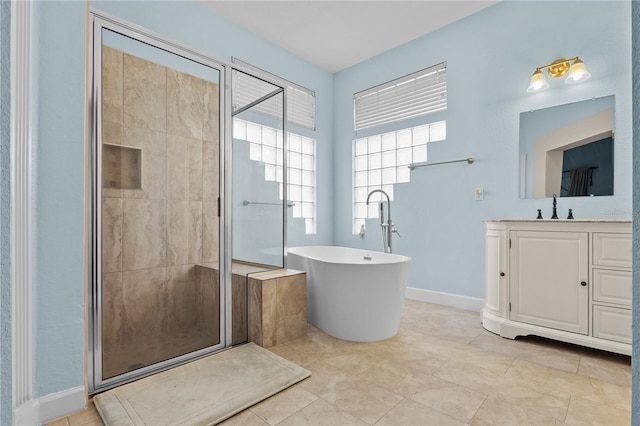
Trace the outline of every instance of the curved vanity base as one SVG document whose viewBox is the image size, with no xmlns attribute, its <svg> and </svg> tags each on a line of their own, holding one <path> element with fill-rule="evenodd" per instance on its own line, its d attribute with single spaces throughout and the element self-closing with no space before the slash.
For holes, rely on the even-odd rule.
<svg viewBox="0 0 640 426">
<path fill-rule="evenodd" d="M 485 329 L 493 333 L 509 339 L 514 339 L 519 336 L 533 335 L 574 344 L 631 356 L 631 345 L 597 338 L 590 336 L 528 324 L 520 322 L 516 322 L 500 317 L 484 309 L 481 313 L 481 321 Z"/>
<path fill-rule="evenodd" d="M 486 221 L 485 270 L 485 304 L 482 314 L 483 328 L 501 336 L 512 339 L 518 336 L 532 335 L 627 355 L 632 353 L 632 242 L 631 221 L 581 220 L 533 220 L 504 220 Z"/>
</svg>

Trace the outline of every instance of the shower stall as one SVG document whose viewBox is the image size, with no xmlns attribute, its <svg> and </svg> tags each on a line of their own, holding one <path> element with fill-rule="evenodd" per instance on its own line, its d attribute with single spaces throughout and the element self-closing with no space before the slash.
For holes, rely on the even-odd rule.
<svg viewBox="0 0 640 426">
<path fill-rule="evenodd" d="M 286 236 L 286 188 L 284 140 L 270 139 L 269 128 L 276 134 L 285 134 L 286 94 L 283 87 L 142 30 L 92 10 L 93 39 L 92 48 L 91 133 L 91 281 L 90 294 L 89 391 L 95 393 L 224 349 L 247 340 L 247 273 L 283 267 Z M 258 138 L 262 156 L 273 157 L 275 165 L 254 159 Z M 280 182 L 265 179 L 268 173 L 281 176 Z"/>
</svg>

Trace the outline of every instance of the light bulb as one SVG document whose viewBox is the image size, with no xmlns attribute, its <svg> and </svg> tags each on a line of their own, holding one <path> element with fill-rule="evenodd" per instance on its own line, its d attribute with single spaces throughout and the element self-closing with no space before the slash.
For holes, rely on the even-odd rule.
<svg viewBox="0 0 640 426">
<path fill-rule="evenodd" d="M 567 77 L 564 83 L 570 84 L 574 84 L 585 81 L 590 78 L 591 74 L 587 70 L 585 65 L 580 59 L 576 59 L 573 64 L 572 64 Z"/>
<path fill-rule="evenodd" d="M 538 69 L 532 75 L 529 87 L 527 88 L 527 92 L 537 92 L 545 89 L 549 87 L 549 85 L 546 81 L 544 74 Z"/>
</svg>

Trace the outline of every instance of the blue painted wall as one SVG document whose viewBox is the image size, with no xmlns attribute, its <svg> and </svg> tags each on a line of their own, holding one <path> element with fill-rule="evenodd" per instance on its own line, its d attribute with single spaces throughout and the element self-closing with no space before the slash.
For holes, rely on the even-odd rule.
<svg viewBox="0 0 640 426">
<path fill-rule="evenodd" d="M 34 398 L 84 384 L 85 310 L 85 108 L 85 4 L 80 2 L 39 1 L 33 3 L 33 39 L 34 53 L 32 89 L 35 98 L 32 160 L 33 180 L 32 270 L 35 354 L 34 373 Z"/>
<path fill-rule="evenodd" d="M 10 226 L 11 217 L 10 184 L 10 18 L 11 4 L 9 0 L 0 0 L 0 424 L 5 425 L 11 424 L 12 418 L 11 331 L 11 289 Z"/>
<path fill-rule="evenodd" d="M 412 287 L 480 298 L 484 298 L 484 219 L 505 218 L 535 218 L 537 207 L 550 216 L 551 199 L 519 199 L 519 118 L 520 112 L 615 94 L 616 162 L 614 196 L 564 200 L 559 200 L 559 210 L 564 216 L 571 207 L 577 218 L 631 219 L 631 2 L 581 2 L 579 14 L 571 2 L 503 2 L 334 75 L 334 162 L 335 244 L 381 250 L 381 231 L 374 219 L 368 221 L 365 240 L 352 235 L 352 139 L 379 131 L 373 129 L 356 135 L 353 130 L 352 109 L 353 93 L 447 60 L 448 108 L 445 112 L 389 127 L 401 128 L 442 119 L 447 119 L 447 140 L 428 145 L 428 160 L 433 162 L 475 157 L 474 165 L 463 163 L 417 169 L 411 173 L 411 183 L 396 184 L 392 212 L 402 238 L 394 238 L 394 251 L 414 258 L 408 283 Z M 592 74 L 592 79 L 580 85 L 567 85 L 560 81 L 552 81 L 550 89 L 533 95 L 525 92 L 534 68 L 562 57 L 578 56 L 583 59 Z M 484 187 L 484 201 L 474 201 L 474 188 Z"/>
<path fill-rule="evenodd" d="M 86 6 L 85 2 L 42 1 L 33 3 L 34 76 L 32 89 L 35 97 L 33 166 L 34 170 L 33 277 L 35 329 L 34 333 L 35 347 L 34 398 L 85 384 L 85 298 L 87 283 L 85 277 L 86 235 L 85 208 L 87 204 L 85 170 L 86 147 L 85 132 L 86 118 L 85 78 Z M 333 243 L 332 164 L 332 75 L 218 17 L 197 2 L 156 2 L 151 9 L 148 2 L 128 2 L 92 2 L 91 7 L 148 29 L 172 40 L 220 60 L 230 62 L 231 55 L 316 91 L 317 95 L 317 131 L 304 134 L 317 140 L 318 200 L 318 234 L 313 236 L 294 234 L 290 240 L 295 244 L 329 244 Z"/>
<path fill-rule="evenodd" d="M 631 424 L 636 425 L 640 424 L 640 300 L 640 246 L 640 116 L 638 109 L 640 105 L 640 58 L 640 2 L 633 1 L 632 12 L 632 60 L 635 65 L 633 69 L 633 105 L 634 109 L 633 120 L 633 213 L 634 220 L 633 229 L 633 320 L 632 384 L 632 419 Z"/>
</svg>

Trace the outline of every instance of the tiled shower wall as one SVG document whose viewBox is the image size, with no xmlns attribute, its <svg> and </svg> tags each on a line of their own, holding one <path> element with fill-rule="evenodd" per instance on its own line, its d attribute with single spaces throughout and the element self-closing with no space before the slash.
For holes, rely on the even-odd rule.
<svg viewBox="0 0 640 426">
<path fill-rule="evenodd" d="M 219 85 L 139 58 L 103 45 L 102 62 L 102 130 L 103 144 L 120 145 L 139 149 L 142 187 L 130 189 L 102 187 L 102 275 L 103 345 L 107 348 L 163 334 L 212 327 L 205 320 L 216 307 L 201 303 L 204 297 L 214 300 L 194 275 L 194 263 L 218 261 L 219 250 L 217 204 L 219 193 Z M 116 161 L 105 154 L 103 161 L 103 174 L 106 185 L 110 174 L 135 175 L 135 171 L 114 169 L 113 165 L 131 167 L 126 161 Z"/>
</svg>

